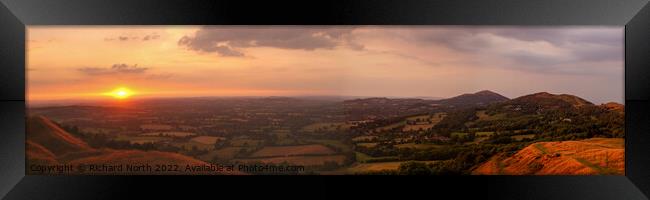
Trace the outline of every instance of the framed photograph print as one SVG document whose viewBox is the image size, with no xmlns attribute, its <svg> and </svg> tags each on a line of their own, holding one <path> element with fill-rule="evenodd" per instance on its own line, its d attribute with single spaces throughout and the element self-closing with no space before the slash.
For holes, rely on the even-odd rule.
<svg viewBox="0 0 650 200">
<path fill-rule="evenodd" d="M 121 199 L 144 195 L 210 195 L 243 194 L 252 195 L 295 194 L 303 198 L 385 197 L 412 198 L 422 194 L 495 199 L 646 199 L 650 192 L 650 117 L 648 113 L 650 93 L 650 8 L 646 0 L 452 1 L 428 0 L 387 1 L 200 1 L 0 0 L 0 197 L 8 199 Z"/>
</svg>

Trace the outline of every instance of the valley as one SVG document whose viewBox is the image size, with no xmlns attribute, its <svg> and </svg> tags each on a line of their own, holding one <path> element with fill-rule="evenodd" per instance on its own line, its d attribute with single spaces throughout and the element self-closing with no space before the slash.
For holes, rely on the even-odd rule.
<svg viewBox="0 0 650 200">
<path fill-rule="evenodd" d="M 490 91 L 481 91 L 444 99 L 392 98 L 375 97 L 368 98 L 238 97 L 213 97 L 134 100 L 128 104 L 28 107 L 27 160 L 32 163 L 181 163 L 224 165 L 240 165 L 269 164 L 281 166 L 301 166 L 305 169 L 297 174 L 378 174 L 483 175 L 516 174 L 520 175 L 587 174 L 624 174 L 624 106 L 617 103 L 597 105 L 573 95 L 541 92 L 511 99 Z"/>
</svg>

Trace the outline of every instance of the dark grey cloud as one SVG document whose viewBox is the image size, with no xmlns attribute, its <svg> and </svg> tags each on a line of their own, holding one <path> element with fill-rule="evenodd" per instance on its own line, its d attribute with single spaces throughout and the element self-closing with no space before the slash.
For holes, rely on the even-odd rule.
<svg viewBox="0 0 650 200">
<path fill-rule="evenodd" d="M 464 54 L 497 57 L 511 60 L 514 67 L 525 70 L 544 71 L 563 71 L 561 68 L 571 64 L 586 62 L 600 62 L 604 63 L 619 62 L 623 61 L 623 32 L 621 27 L 558 27 L 551 28 L 521 27 L 486 28 L 480 27 L 450 27 L 445 28 L 435 28 L 431 30 L 416 30 L 407 38 L 422 45 L 439 44 Z M 549 49 L 532 49 L 524 45 L 543 44 L 559 52 L 549 52 Z M 506 44 L 503 40 L 509 40 L 511 47 Z"/>
<path fill-rule="evenodd" d="M 443 46 L 475 59 L 497 59 L 510 61 L 505 67 L 543 72 L 581 71 L 577 69 L 562 69 L 569 67 L 573 64 L 589 62 L 604 65 L 623 61 L 623 31 L 621 27 L 521 27 L 441 26 L 422 28 L 408 28 L 395 32 L 390 37 L 405 39 L 407 43 L 419 45 L 425 48 L 432 46 Z M 221 56 L 238 57 L 245 56 L 245 49 L 252 47 L 267 47 L 310 51 L 318 49 L 332 49 L 343 46 L 356 50 L 366 50 L 363 44 L 359 42 L 362 36 L 352 31 L 357 27 L 241 27 L 208 27 L 199 28 L 195 33 L 179 38 L 178 45 L 190 50 L 201 52 L 215 53 Z M 420 58 L 411 52 L 392 52 L 398 56 L 436 64 L 436 62 L 425 58 Z M 481 64 L 480 60 L 472 62 Z"/>
<path fill-rule="evenodd" d="M 145 73 L 148 69 L 148 68 L 139 67 L 137 64 L 133 65 L 121 64 L 115 64 L 108 68 L 96 67 L 87 67 L 79 68 L 78 71 L 86 75 L 90 75 L 94 76 L 101 75 L 118 75 L 123 74 L 121 75 L 128 74 L 141 74 Z"/>
<path fill-rule="evenodd" d="M 604 28 L 580 29 L 572 29 L 568 27 L 566 28 L 533 28 L 529 30 L 518 30 L 509 29 L 495 30 L 494 34 L 505 37 L 508 37 L 525 41 L 543 41 L 548 42 L 560 48 L 564 48 L 568 50 L 576 56 L 576 60 L 591 61 L 602 61 L 623 60 L 623 32 L 622 28 Z"/>
<path fill-rule="evenodd" d="M 346 27 L 266 27 L 260 28 L 238 27 L 225 28 L 221 27 L 203 27 L 192 35 L 182 37 L 178 42 L 179 45 L 191 50 L 202 52 L 215 52 L 222 56 L 245 56 L 241 49 L 252 47 L 270 47 L 284 49 L 291 49 L 312 51 L 318 49 L 332 49 L 339 46 L 348 46 L 355 50 L 363 49 L 362 45 L 354 42 L 351 37 L 352 27 Z"/>
</svg>

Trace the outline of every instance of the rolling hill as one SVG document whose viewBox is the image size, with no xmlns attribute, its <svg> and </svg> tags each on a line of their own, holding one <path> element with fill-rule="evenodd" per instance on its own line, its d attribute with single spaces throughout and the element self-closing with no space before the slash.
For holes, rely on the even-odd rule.
<svg viewBox="0 0 650 200">
<path fill-rule="evenodd" d="M 89 151 L 91 150 L 87 143 L 71 135 L 43 116 L 33 116 L 28 118 L 26 130 L 27 136 L 27 140 L 32 142 L 35 146 L 40 145 L 56 155 L 61 155 L 72 152 Z"/>
<path fill-rule="evenodd" d="M 538 110 L 542 109 L 547 110 L 567 109 L 594 106 L 594 104 L 579 97 L 573 95 L 563 94 L 552 94 L 545 92 L 541 92 L 539 93 L 531 94 L 516 98 L 510 101 L 506 102 L 505 106 L 506 105 L 510 105 L 521 108 L 523 112 L 533 109 Z"/>
<path fill-rule="evenodd" d="M 499 102 L 503 102 L 509 100 L 509 98 L 503 96 L 497 93 L 488 90 L 484 90 L 471 94 L 463 94 L 458 96 L 440 100 L 436 100 L 435 102 L 442 105 L 461 106 L 466 106 L 487 105 L 493 103 Z"/>
<path fill-rule="evenodd" d="M 587 140 L 573 141 L 545 142 L 534 143 L 519 151 L 515 154 L 511 156 L 501 154 L 493 157 L 473 170 L 472 174 L 481 175 L 624 175 L 625 155 L 623 138 L 592 138 Z"/>
<path fill-rule="evenodd" d="M 347 100 L 343 102 L 343 107 L 346 114 L 353 118 L 372 118 L 378 116 L 381 118 L 385 118 L 403 116 L 417 114 L 439 112 L 443 112 L 452 109 L 461 109 L 479 106 L 485 106 L 496 103 L 504 102 L 509 100 L 508 98 L 488 90 L 485 90 L 469 94 L 464 94 L 446 99 L 434 100 L 411 98 L 389 98 L 381 97 Z"/>
</svg>

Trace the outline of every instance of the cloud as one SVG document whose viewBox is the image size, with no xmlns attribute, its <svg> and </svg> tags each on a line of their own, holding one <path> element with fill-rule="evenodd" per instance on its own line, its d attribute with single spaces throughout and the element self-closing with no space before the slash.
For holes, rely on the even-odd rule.
<svg viewBox="0 0 650 200">
<path fill-rule="evenodd" d="M 121 64 L 115 64 L 110 67 L 111 68 L 91 67 L 87 67 L 79 68 L 78 71 L 81 72 L 86 75 L 96 76 L 99 75 L 104 75 L 137 74 L 141 74 L 145 73 L 148 69 L 149 68 L 138 67 L 137 64 L 133 65 Z"/>
<path fill-rule="evenodd" d="M 253 47 L 270 47 L 274 48 L 313 51 L 319 49 L 333 49 L 340 46 L 347 46 L 353 49 L 358 50 L 363 49 L 363 45 L 354 42 L 351 33 L 354 28 L 348 27 L 277 27 L 247 28 L 249 27 L 226 28 L 216 27 L 203 27 L 197 31 L 192 35 L 182 37 L 178 42 L 178 45 L 183 46 L 190 50 L 201 52 L 216 53 L 222 56 L 244 56 L 242 49 Z"/>
<path fill-rule="evenodd" d="M 427 30 L 414 30 L 408 33 L 405 38 L 422 46 L 431 45 L 442 45 L 456 52 L 469 58 L 485 58 L 491 60 L 505 60 L 510 63 L 506 67 L 543 72 L 553 72 L 580 71 L 576 69 L 567 69 L 586 62 L 619 67 L 611 64 L 623 62 L 623 32 L 621 27 L 572 27 L 562 28 L 510 27 L 497 28 L 467 27 L 450 27 Z M 586 71 L 590 67 L 585 67 L 582 71 Z"/>
<path fill-rule="evenodd" d="M 114 64 L 110 67 L 86 67 L 78 68 L 77 70 L 88 77 L 93 78 L 108 78 L 129 79 L 162 80 L 166 80 L 174 77 L 177 75 L 174 73 L 164 73 L 166 72 L 151 73 L 151 68 L 140 67 L 136 64 L 132 65 L 124 64 Z"/>
<path fill-rule="evenodd" d="M 103 40 L 107 41 L 116 41 L 120 42 L 133 41 L 144 41 L 155 40 L 160 38 L 160 35 L 153 33 L 154 34 L 149 34 L 142 36 L 134 36 L 122 35 L 114 37 L 108 37 Z"/>
<path fill-rule="evenodd" d="M 142 38 L 143 41 L 153 40 L 161 38 L 160 37 L 160 35 L 155 34 L 153 35 L 147 35 Z"/>
<path fill-rule="evenodd" d="M 244 56 L 244 54 L 240 52 L 235 50 L 229 46 L 223 45 L 214 45 L 216 46 L 207 47 L 203 49 L 203 51 L 210 52 L 216 52 L 220 55 L 226 57 L 240 57 Z"/>
</svg>

